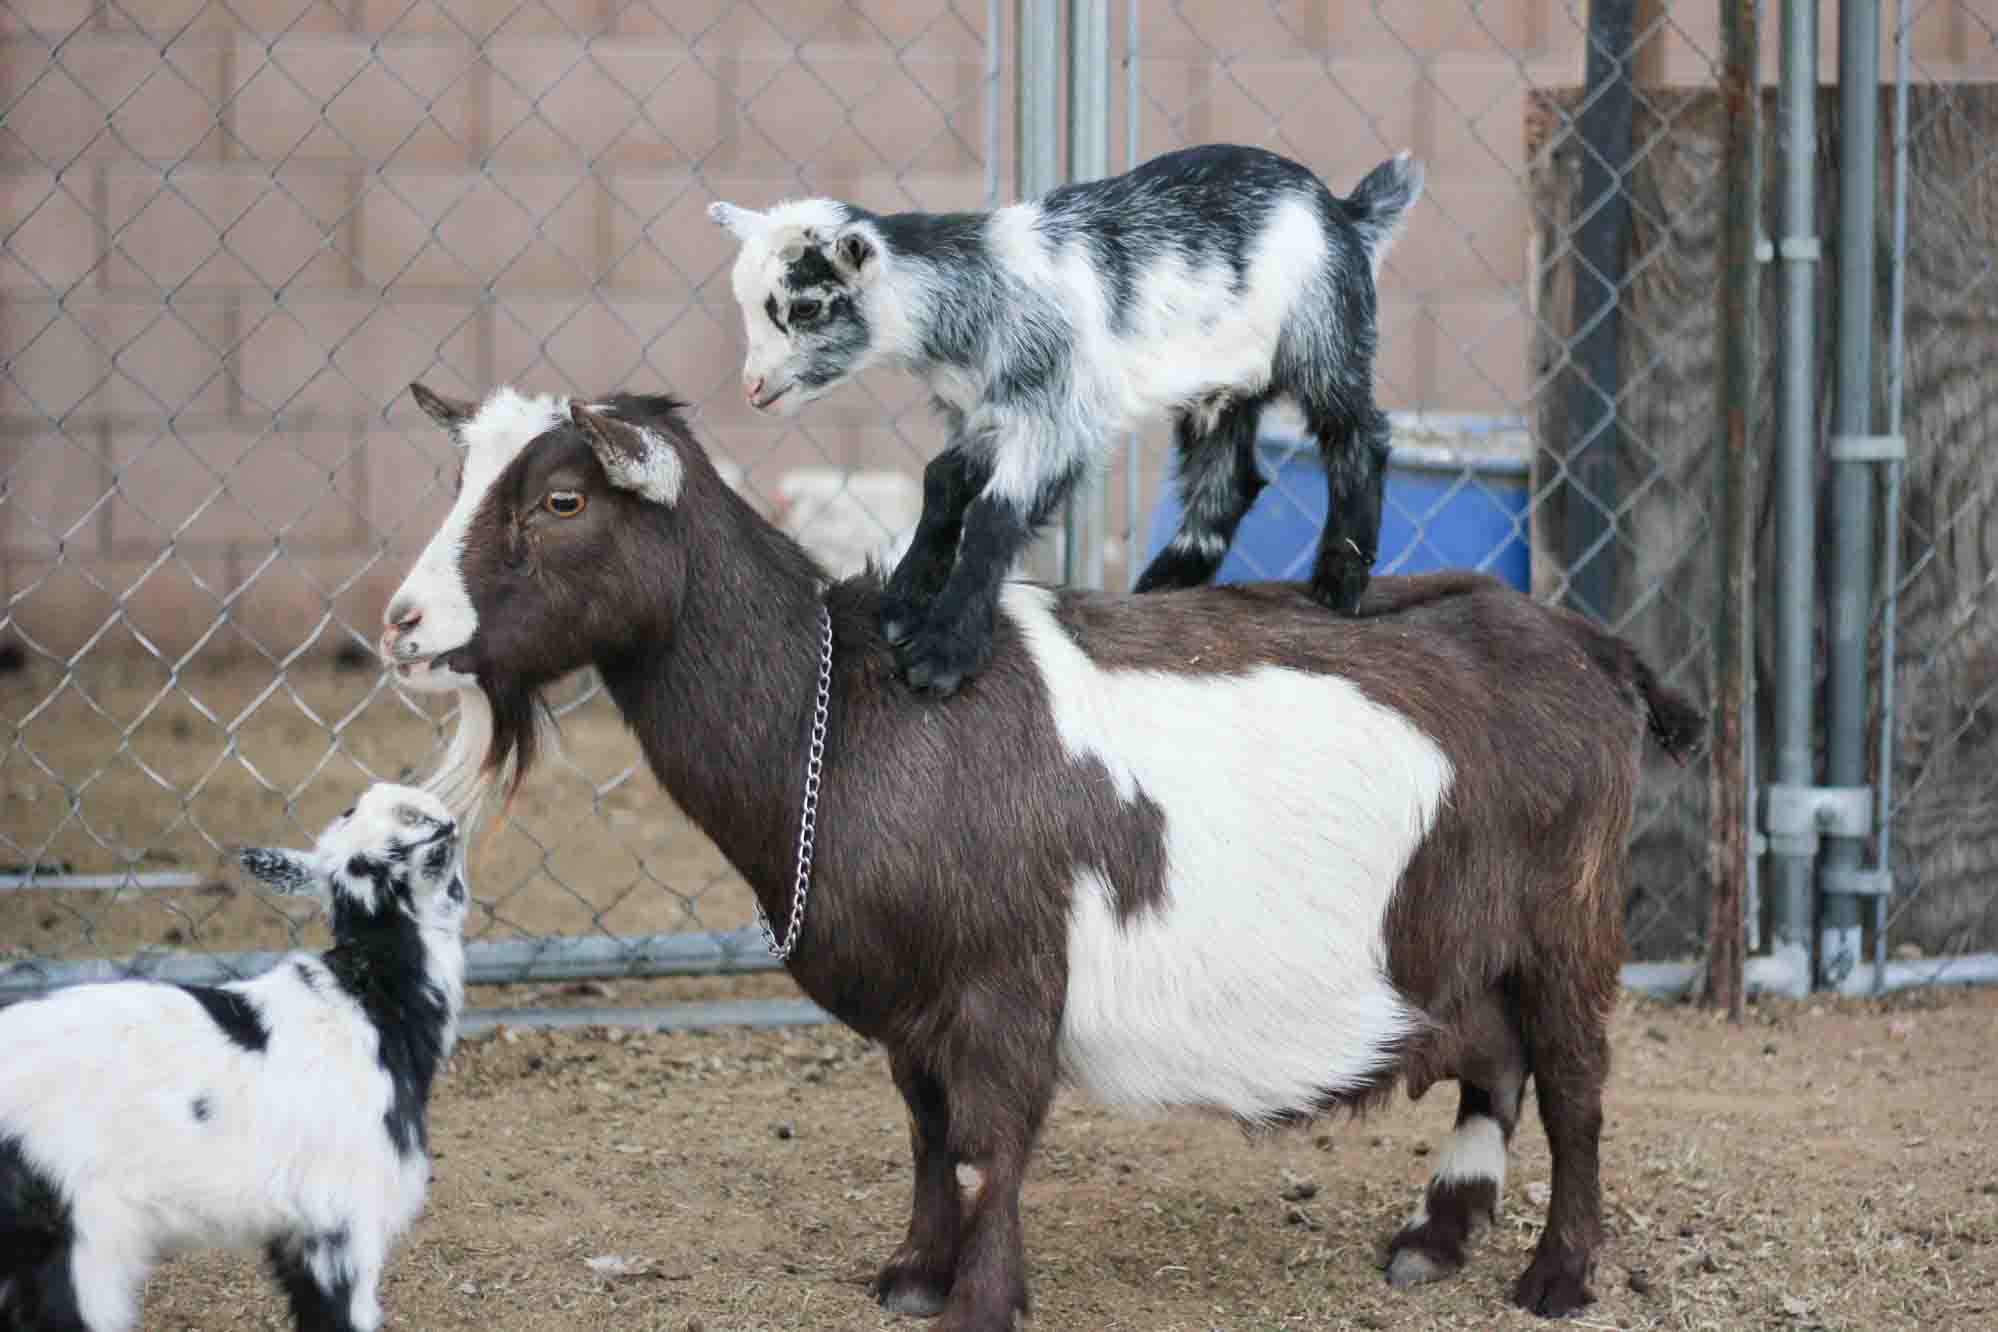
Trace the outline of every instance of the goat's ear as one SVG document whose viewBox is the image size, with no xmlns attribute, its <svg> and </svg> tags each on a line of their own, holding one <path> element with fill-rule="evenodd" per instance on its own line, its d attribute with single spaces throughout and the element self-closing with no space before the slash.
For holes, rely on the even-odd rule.
<svg viewBox="0 0 1998 1332">
<path fill-rule="evenodd" d="M 835 269 L 846 282 L 855 285 L 862 285 L 870 281 L 880 271 L 876 241 L 864 230 L 856 225 L 838 232 L 833 242 L 832 256 Z"/>
<path fill-rule="evenodd" d="M 707 211 L 710 219 L 727 230 L 740 241 L 747 241 L 764 230 L 768 223 L 767 215 L 753 210 L 745 209 L 724 201 L 715 201 L 710 204 Z"/>
<path fill-rule="evenodd" d="M 571 402 L 571 420 L 583 430 L 611 485 L 653 502 L 670 506 L 678 499 L 684 477 L 683 463 L 673 443 L 657 431 L 638 428 L 595 410 L 581 402 Z"/>
<path fill-rule="evenodd" d="M 424 412 L 445 429 L 454 431 L 475 415 L 478 405 L 466 400 L 446 397 L 431 390 L 419 381 L 409 384 L 411 394 Z"/>
<path fill-rule="evenodd" d="M 306 856 L 296 851 L 274 848 L 246 848 L 239 852 L 239 859 L 244 868 L 266 888 L 281 894 L 313 894 L 320 887 L 319 876 Z"/>
</svg>

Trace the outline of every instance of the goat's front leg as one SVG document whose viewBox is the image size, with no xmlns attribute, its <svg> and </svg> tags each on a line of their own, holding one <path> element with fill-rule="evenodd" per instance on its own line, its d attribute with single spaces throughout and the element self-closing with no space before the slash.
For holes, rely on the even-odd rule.
<svg viewBox="0 0 1998 1332">
<path fill-rule="evenodd" d="M 989 479 L 989 463 L 966 451 L 959 429 L 954 424 L 952 442 L 925 467 L 922 510 L 909 547 L 886 583 L 879 616 L 883 636 L 892 644 L 903 644 L 917 631 L 946 582 L 957 559 L 966 510 Z"/>
<path fill-rule="evenodd" d="M 910 1111 L 914 1182 L 912 1208 L 907 1235 L 875 1279 L 873 1291 L 878 1301 L 891 1312 L 928 1317 L 943 1312 L 952 1287 L 959 1249 L 962 1219 L 962 1197 L 956 1175 L 957 1159 L 950 1149 L 948 1105 L 941 1082 L 904 1053 L 890 1059 L 894 1080 Z"/>
<path fill-rule="evenodd" d="M 937 1332 L 1011 1332 L 1015 1317 L 1030 1312 L 1020 1195 L 1030 1154 L 1053 1098 L 1055 1062 L 1051 1036 L 1041 1045 L 1032 1034 L 986 1030 L 963 1037 L 946 1081 L 951 1121 L 951 1143 L 960 1156 L 980 1166 L 983 1179 L 963 1225 L 955 1279 Z M 1010 1047 L 1014 1057 L 1000 1055 Z"/>
<path fill-rule="evenodd" d="M 343 1226 L 329 1233 L 273 1242 L 265 1251 L 272 1273 L 284 1289 L 297 1332 L 375 1332 L 383 1321 L 377 1293 L 384 1256 L 364 1237 Z"/>
</svg>

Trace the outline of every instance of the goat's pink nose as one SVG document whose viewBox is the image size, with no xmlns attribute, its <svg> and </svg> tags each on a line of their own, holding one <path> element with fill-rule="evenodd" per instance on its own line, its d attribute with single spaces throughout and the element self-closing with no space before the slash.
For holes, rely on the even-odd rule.
<svg viewBox="0 0 1998 1332">
<path fill-rule="evenodd" d="M 753 404 L 763 388 L 764 380 L 761 376 L 752 380 L 745 381 L 745 398 Z"/>
<path fill-rule="evenodd" d="M 399 602 L 390 606 L 386 616 L 388 628 L 393 632 L 405 632 L 417 626 L 422 620 L 422 611 L 411 603 Z"/>
</svg>

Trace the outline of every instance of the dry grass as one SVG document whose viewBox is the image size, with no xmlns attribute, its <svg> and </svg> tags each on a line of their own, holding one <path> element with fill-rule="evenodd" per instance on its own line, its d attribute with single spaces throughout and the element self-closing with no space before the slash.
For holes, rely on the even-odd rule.
<svg viewBox="0 0 1998 1332">
<path fill-rule="evenodd" d="M 384 1298 L 393 1328 L 522 1332 L 563 1329 L 868 1331 L 921 1325 L 879 1313 L 863 1284 L 900 1235 L 909 1184 L 905 1120 L 879 1052 L 836 1028 L 793 1031 L 654 1034 L 522 1032 L 471 1043 L 455 1057 L 433 1108 L 438 1177 L 429 1212 L 396 1255 Z M 1865 1003 L 1763 1004 L 1740 1029 L 1687 1010 L 1632 1004 L 1619 1013 L 1604 1156 L 1608 1235 L 1584 1328 L 1975 1330 L 1998 1325 L 1998 1078 L 1991 1061 L 1998 992 Z M 1455 1106 L 1448 1089 L 1358 1123 L 1330 1122 L 1252 1142 L 1228 1124 L 1190 1115 L 1137 1121 L 1064 1100 L 1053 1115 L 1024 1196 L 1037 1327 L 1079 1332 L 1262 1332 L 1295 1328 L 1492 1329 L 1540 1326 L 1503 1303 L 1536 1238 L 1549 1165 L 1534 1115 L 1521 1124 L 1503 1218 L 1458 1279 L 1409 1295 L 1388 1290 L 1375 1269 L 1377 1243 L 1409 1210 Z M 278 1328 L 276 1300 L 248 1262 L 191 1258 L 159 1270 L 144 1325 L 164 1330 Z M 640 1274 L 608 1278 L 586 1264 L 609 1254 L 632 1259 Z M 1308 1202 L 1284 1203 L 1278 1192 L 1298 1177 L 1318 1186 Z"/>
</svg>

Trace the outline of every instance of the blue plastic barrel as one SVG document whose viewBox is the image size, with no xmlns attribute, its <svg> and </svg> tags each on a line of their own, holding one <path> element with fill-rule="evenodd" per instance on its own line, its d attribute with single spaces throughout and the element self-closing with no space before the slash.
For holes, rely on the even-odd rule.
<svg viewBox="0 0 1998 1332">
<path fill-rule="evenodd" d="M 1407 573 L 1460 568 L 1485 571 L 1524 591 L 1528 586 L 1529 559 L 1525 520 L 1529 486 L 1527 458 L 1514 454 L 1491 455 L 1397 442 L 1390 456 L 1376 573 Z M 1270 482 L 1241 524 L 1215 582 L 1303 579 L 1309 575 L 1326 510 L 1326 485 L 1314 442 L 1266 435 L 1257 445 L 1261 471 Z M 1149 522 L 1141 571 L 1177 531 L 1180 511 L 1176 479 L 1168 468 Z"/>
</svg>

